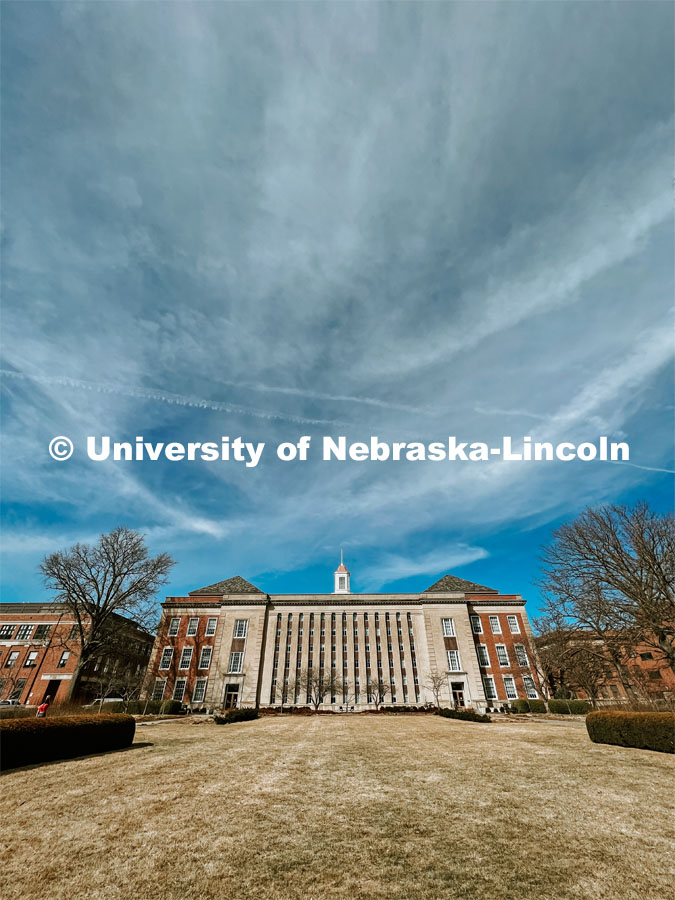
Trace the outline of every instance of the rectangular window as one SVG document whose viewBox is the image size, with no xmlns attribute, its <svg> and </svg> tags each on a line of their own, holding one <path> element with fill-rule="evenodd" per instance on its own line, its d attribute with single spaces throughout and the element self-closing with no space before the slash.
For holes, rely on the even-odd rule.
<svg viewBox="0 0 675 900">
<path fill-rule="evenodd" d="M 492 676 L 483 676 L 483 682 L 486 699 L 489 701 L 497 699 L 497 696 L 494 679 Z"/>
<path fill-rule="evenodd" d="M 451 671 L 460 671 L 460 666 L 459 655 L 457 650 L 448 650 L 447 653 L 448 666 Z"/>
<path fill-rule="evenodd" d="M 210 646 L 202 648 L 199 661 L 198 669 L 208 669 L 210 666 L 213 648 Z"/>
<path fill-rule="evenodd" d="M 175 617 L 170 620 L 168 631 L 168 636 L 175 636 L 178 634 L 180 625 L 180 617 Z"/>
<path fill-rule="evenodd" d="M 523 682 L 526 690 L 526 694 L 528 699 L 538 699 L 538 693 L 535 686 L 534 679 L 529 675 L 523 675 Z"/>
<path fill-rule="evenodd" d="M 518 696 L 515 684 L 515 680 L 512 676 L 504 675 L 503 678 L 506 694 L 507 700 L 514 700 L 518 698 Z"/>
<path fill-rule="evenodd" d="M 488 649 L 486 645 L 482 644 L 477 644 L 477 653 L 478 657 L 479 665 L 486 667 L 490 667 L 490 662 L 489 658 Z"/>
<path fill-rule="evenodd" d="M 179 670 L 184 670 L 189 669 L 193 653 L 193 647 L 187 647 L 182 650 L 179 665 Z"/>
<path fill-rule="evenodd" d="M 176 680 L 173 693 L 172 700 L 182 701 L 184 696 L 186 684 L 186 678 L 181 678 Z"/>
<path fill-rule="evenodd" d="M 231 673 L 241 673 L 242 669 L 243 657 L 243 652 L 231 652 L 230 654 L 229 667 L 228 671 Z"/>
<path fill-rule="evenodd" d="M 248 620 L 236 620 L 234 626 L 234 638 L 245 638 L 247 634 L 247 630 Z"/>
<path fill-rule="evenodd" d="M 526 650 L 524 646 L 519 644 L 514 645 L 514 650 L 517 662 L 520 667 L 524 667 L 529 668 L 529 663 L 528 656 Z"/>
<path fill-rule="evenodd" d="M 37 626 L 34 636 L 34 640 L 44 640 L 48 638 L 51 628 L 51 624 L 41 624 Z"/>
<path fill-rule="evenodd" d="M 207 682 L 207 678 L 200 678 L 196 680 L 192 698 L 192 703 L 201 703 L 204 701 L 206 689 Z"/>
<path fill-rule="evenodd" d="M 516 615 L 508 615 L 507 619 L 509 627 L 511 633 L 515 634 L 519 634 L 520 632 L 519 624 Z"/>
<path fill-rule="evenodd" d="M 63 651 L 60 659 L 57 665 L 58 668 L 62 668 L 66 666 L 68 659 L 70 655 L 70 651 Z"/>
<path fill-rule="evenodd" d="M 154 685 L 151 699 L 155 701 L 161 700 L 163 699 L 166 683 L 166 679 L 156 679 Z"/>
<path fill-rule="evenodd" d="M 20 625 L 16 635 L 15 640 L 28 640 L 32 633 L 34 625 L 30 624 L 23 624 L 25 625 Z"/>
<path fill-rule="evenodd" d="M 471 619 L 472 629 L 474 634 L 482 634 L 483 632 L 481 620 L 479 615 L 471 615 Z"/>
<path fill-rule="evenodd" d="M 79 627 L 77 624 L 73 624 L 71 628 L 70 632 L 68 636 L 68 640 L 76 640 L 79 636 Z"/>
<path fill-rule="evenodd" d="M 18 657 L 19 653 L 18 651 L 11 651 L 5 663 L 5 667 L 12 668 L 15 664 Z"/>
<path fill-rule="evenodd" d="M 206 636 L 211 636 L 215 635 L 216 631 L 217 623 L 217 617 L 209 617 L 207 621 L 206 631 L 205 632 Z"/>
<path fill-rule="evenodd" d="M 443 618 L 442 621 L 443 637 L 455 637 L 455 633 L 454 622 L 452 618 Z"/>
<path fill-rule="evenodd" d="M 162 670 L 166 670 L 170 668 L 171 662 L 173 657 L 174 649 L 169 647 L 163 649 L 162 655 L 160 660 L 159 669 Z"/>
<path fill-rule="evenodd" d="M 34 667 L 36 662 L 37 654 L 38 656 L 38 651 L 31 651 L 27 656 L 24 663 L 24 667 Z"/>
<path fill-rule="evenodd" d="M 16 683 L 14 688 L 11 693 L 9 699 L 14 700 L 19 700 L 25 686 L 27 682 L 27 679 L 19 679 Z"/>
<path fill-rule="evenodd" d="M 492 634 L 501 634 L 501 626 L 497 615 L 490 615 L 489 618 Z"/>
<path fill-rule="evenodd" d="M 189 619 L 187 631 L 187 636 L 193 636 L 197 634 L 199 621 L 199 617 L 195 617 Z"/>
<path fill-rule="evenodd" d="M 0 639 L 11 639 L 14 632 L 16 626 L 12 624 L 5 624 L 0 627 Z"/>
<path fill-rule="evenodd" d="M 502 644 L 496 644 L 495 647 L 498 661 L 501 667 L 509 667 L 510 663 L 506 646 Z"/>
</svg>

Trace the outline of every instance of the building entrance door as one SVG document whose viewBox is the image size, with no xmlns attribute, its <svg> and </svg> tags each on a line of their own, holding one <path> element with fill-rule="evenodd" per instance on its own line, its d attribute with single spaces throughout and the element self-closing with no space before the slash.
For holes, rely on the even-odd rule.
<svg viewBox="0 0 675 900">
<path fill-rule="evenodd" d="M 453 699 L 455 708 L 465 708 L 464 691 L 464 687 L 463 683 L 452 682 L 451 685 Z"/>
<path fill-rule="evenodd" d="M 239 686 L 237 685 L 226 685 L 224 707 L 227 709 L 232 709 L 237 707 L 238 700 Z"/>
<path fill-rule="evenodd" d="M 47 687 L 42 698 L 41 703 L 44 703 L 47 696 L 49 696 L 52 702 L 54 701 L 56 694 L 59 689 L 61 685 L 61 681 L 56 679 L 52 680 L 49 680 Z"/>
</svg>

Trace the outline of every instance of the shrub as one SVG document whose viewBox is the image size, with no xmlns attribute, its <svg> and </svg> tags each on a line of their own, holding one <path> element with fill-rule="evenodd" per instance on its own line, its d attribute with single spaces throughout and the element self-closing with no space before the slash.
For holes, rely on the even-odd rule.
<svg viewBox="0 0 675 900">
<path fill-rule="evenodd" d="M 547 709 L 546 702 L 540 699 L 536 700 L 532 699 L 534 700 L 529 700 L 529 708 L 531 713 L 546 713 Z"/>
<path fill-rule="evenodd" d="M 594 711 L 586 715 L 586 726 L 591 741 L 595 742 L 669 753 L 675 753 L 675 713 L 661 712 Z"/>
<path fill-rule="evenodd" d="M 436 713 L 442 717 L 456 719 L 464 721 L 483 722 L 492 722 L 489 716 L 484 714 L 480 714 L 471 709 L 454 709 L 440 708 Z"/>
<path fill-rule="evenodd" d="M 177 715 L 181 713 L 182 709 L 182 705 L 180 701 L 175 700 L 155 701 L 136 700 L 125 702 L 103 704 L 102 708 L 102 712 L 109 713 L 126 713 L 134 715 Z M 91 712 L 97 713 L 99 708 L 95 706 Z"/>
<path fill-rule="evenodd" d="M 523 699 L 517 699 L 511 704 L 516 713 L 528 713 L 530 710 L 530 704 L 527 700 Z"/>
<path fill-rule="evenodd" d="M 2 769 L 8 769 L 30 764 L 69 758 L 124 748 L 132 744 L 135 731 L 135 720 L 129 715 L 104 714 L 89 716 L 84 715 L 49 718 L 35 718 L 0 721 L 0 735 L 2 739 Z"/>
<path fill-rule="evenodd" d="M 586 714 L 591 706 L 586 701 L 580 700 L 571 700 L 551 699 L 548 704 L 550 712 L 558 714 Z"/>
<path fill-rule="evenodd" d="M 252 720 L 259 718 L 258 710 L 251 708 L 242 708 L 240 709 L 233 709 L 228 711 L 223 715 L 214 715 L 214 722 L 219 725 Z"/>
</svg>

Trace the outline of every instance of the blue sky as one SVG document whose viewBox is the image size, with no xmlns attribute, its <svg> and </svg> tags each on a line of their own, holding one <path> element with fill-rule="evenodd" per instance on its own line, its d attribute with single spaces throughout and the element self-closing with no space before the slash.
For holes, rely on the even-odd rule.
<svg viewBox="0 0 675 900">
<path fill-rule="evenodd" d="M 357 590 L 422 590 L 447 571 L 527 598 L 536 613 L 537 554 L 555 527 L 591 504 L 647 499 L 661 511 L 672 505 L 673 361 L 673 6 L 669 3 L 412 4 L 24 3 L 3 2 L 3 600 L 35 601 L 46 597 L 36 566 L 45 554 L 123 524 L 145 532 L 152 552 L 167 550 L 178 560 L 167 593 L 176 595 L 238 573 L 269 591 L 330 591 L 341 544 Z M 427 442 L 453 435 L 490 442 L 506 434 L 582 442 L 606 433 L 631 444 L 631 463 L 322 463 L 282 464 L 270 453 L 254 470 L 226 463 L 93 463 L 79 449 L 89 434 L 183 441 L 242 436 L 271 446 L 306 435 Z M 54 462 L 47 442 L 63 433 L 79 448 L 68 462 Z"/>
</svg>

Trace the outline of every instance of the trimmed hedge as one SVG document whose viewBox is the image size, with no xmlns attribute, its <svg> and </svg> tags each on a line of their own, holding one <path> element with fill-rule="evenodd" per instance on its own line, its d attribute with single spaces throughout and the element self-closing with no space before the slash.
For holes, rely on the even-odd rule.
<svg viewBox="0 0 675 900">
<path fill-rule="evenodd" d="M 436 714 L 442 717 L 456 719 L 464 721 L 481 722 L 491 722 L 491 718 L 485 714 L 480 714 L 471 709 L 455 709 L 441 708 L 437 710 Z"/>
<path fill-rule="evenodd" d="M 253 720 L 259 718 L 259 714 L 257 710 L 252 708 L 231 709 L 224 715 L 214 715 L 213 719 L 216 724 L 227 724 L 237 722 Z"/>
<path fill-rule="evenodd" d="M 154 701 L 137 700 L 137 701 L 122 702 L 116 703 L 104 703 L 102 707 L 102 712 L 109 713 L 125 713 L 133 715 L 153 715 L 157 714 L 166 715 L 176 715 L 180 714 L 182 710 L 182 706 L 181 702 L 176 700 Z M 95 707 L 92 711 L 95 715 L 97 711 Z"/>
<path fill-rule="evenodd" d="M 626 712 L 614 710 L 590 712 L 586 717 L 586 726 L 591 742 L 602 743 L 675 754 L 675 713 L 665 712 Z"/>
<path fill-rule="evenodd" d="M 0 722 L 0 734 L 2 749 L 0 765 L 3 770 L 30 764 L 75 757 L 121 749 L 132 745 L 136 724 L 134 718 L 128 715 L 101 714 L 90 716 L 85 715 L 9 720 Z"/>
<path fill-rule="evenodd" d="M 547 713 L 546 701 L 540 699 L 534 700 L 519 699 L 511 702 L 511 706 L 514 711 L 518 713 L 526 713 L 530 712 L 535 713 Z"/>
<path fill-rule="evenodd" d="M 587 714 L 590 708 L 590 704 L 582 700 L 577 700 L 551 699 L 548 703 L 550 713 L 563 714 Z"/>
</svg>

